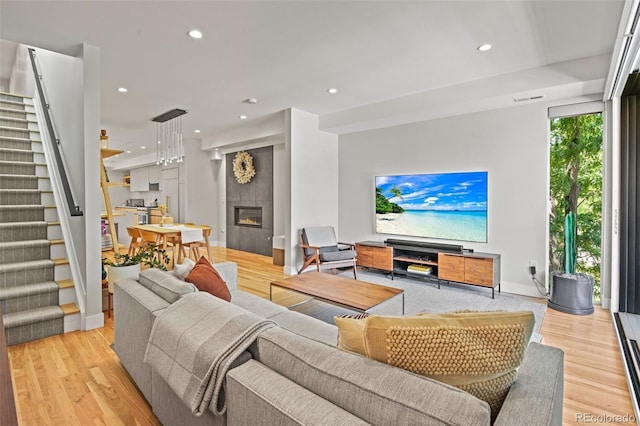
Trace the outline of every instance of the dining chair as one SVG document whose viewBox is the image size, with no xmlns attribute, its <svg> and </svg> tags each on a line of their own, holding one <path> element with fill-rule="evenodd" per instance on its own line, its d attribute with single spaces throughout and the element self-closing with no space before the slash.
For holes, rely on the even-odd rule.
<svg viewBox="0 0 640 426">
<path fill-rule="evenodd" d="M 132 227 L 127 227 L 128 234 L 131 239 L 128 250 L 128 255 L 131 256 L 135 255 L 136 251 L 139 250 L 142 245 L 140 230 Z"/>
<path fill-rule="evenodd" d="M 211 231 L 207 229 L 203 229 L 203 237 L 201 240 L 184 243 L 181 243 L 180 246 L 182 251 L 183 252 L 179 253 L 186 257 L 187 256 L 184 250 L 185 248 L 189 250 L 188 256 L 193 258 L 196 262 L 201 258 L 200 249 L 207 249 L 207 257 L 211 263 L 213 261 L 212 256 L 209 245 L 207 241 L 210 232 Z M 194 226 L 193 223 L 186 223 L 183 225 L 190 226 Z"/>
</svg>

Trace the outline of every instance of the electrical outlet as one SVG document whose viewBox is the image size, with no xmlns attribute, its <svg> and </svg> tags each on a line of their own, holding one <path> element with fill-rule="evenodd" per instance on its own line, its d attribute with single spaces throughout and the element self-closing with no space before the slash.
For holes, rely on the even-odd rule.
<svg viewBox="0 0 640 426">
<path fill-rule="evenodd" d="M 529 263 L 528 270 L 531 275 L 534 276 L 536 275 L 537 264 L 535 260 L 530 260 Z"/>
</svg>

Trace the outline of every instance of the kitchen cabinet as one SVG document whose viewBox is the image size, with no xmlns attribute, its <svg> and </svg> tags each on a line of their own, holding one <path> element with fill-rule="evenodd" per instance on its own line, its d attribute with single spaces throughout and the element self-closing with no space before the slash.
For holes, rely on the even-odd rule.
<svg viewBox="0 0 640 426">
<path fill-rule="evenodd" d="M 162 170 L 161 166 L 149 166 L 148 169 L 148 182 L 151 183 L 160 183 L 162 179 Z"/>
<path fill-rule="evenodd" d="M 162 166 L 149 166 L 147 167 L 143 167 L 132 169 L 130 175 L 130 191 L 150 191 L 150 184 L 156 184 L 157 187 L 152 189 L 157 190 L 162 190 Z"/>
<path fill-rule="evenodd" d="M 146 167 L 131 169 L 130 174 L 130 191 L 149 191 L 149 181 L 148 168 Z"/>
</svg>

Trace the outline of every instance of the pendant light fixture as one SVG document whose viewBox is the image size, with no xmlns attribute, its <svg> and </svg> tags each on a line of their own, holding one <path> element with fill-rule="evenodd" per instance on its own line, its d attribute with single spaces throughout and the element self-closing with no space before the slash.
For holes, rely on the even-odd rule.
<svg viewBox="0 0 640 426">
<path fill-rule="evenodd" d="M 184 151 L 182 135 L 182 116 L 188 112 L 181 109 L 173 109 L 153 118 L 152 121 L 156 123 L 157 139 L 157 159 L 156 164 L 162 164 L 167 165 L 174 162 L 181 163 L 184 159 Z"/>
</svg>

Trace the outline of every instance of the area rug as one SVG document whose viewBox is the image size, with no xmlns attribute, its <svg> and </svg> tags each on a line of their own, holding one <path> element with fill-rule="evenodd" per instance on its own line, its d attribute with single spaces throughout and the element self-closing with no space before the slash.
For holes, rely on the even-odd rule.
<svg viewBox="0 0 640 426">
<path fill-rule="evenodd" d="M 405 301 L 405 315 L 411 315 L 419 313 L 437 313 L 466 310 L 487 311 L 533 311 L 535 318 L 535 324 L 532 341 L 540 341 L 540 329 L 546 310 L 546 304 L 534 301 L 530 298 L 511 294 L 495 292 L 495 298 L 491 299 L 491 290 L 460 284 L 442 284 L 438 290 L 437 283 L 403 276 L 397 276 L 392 280 L 384 274 L 365 271 L 358 271 L 358 280 L 403 289 Z M 334 325 L 333 317 L 337 315 L 352 314 L 356 312 L 343 308 L 315 300 L 297 306 L 292 309 Z M 371 309 L 368 313 L 383 315 L 402 315 L 402 301 L 401 297 L 395 297 Z M 348 278 L 353 278 L 353 271 L 340 271 L 338 275 Z"/>
</svg>

